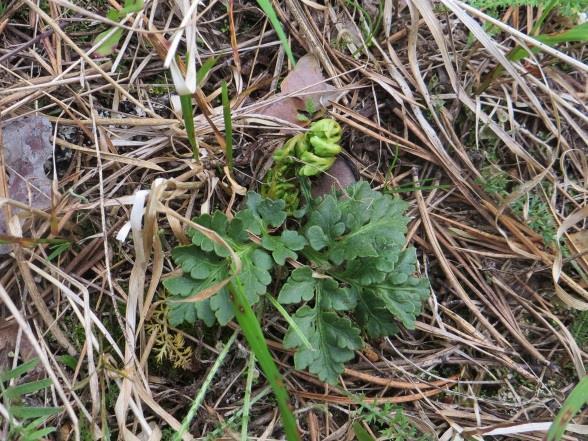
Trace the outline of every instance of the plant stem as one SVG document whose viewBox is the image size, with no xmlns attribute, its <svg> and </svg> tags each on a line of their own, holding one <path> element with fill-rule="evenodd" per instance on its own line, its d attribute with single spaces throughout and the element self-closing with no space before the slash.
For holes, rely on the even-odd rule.
<svg viewBox="0 0 588 441">
<path fill-rule="evenodd" d="M 200 160 L 200 156 L 198 143 L 196 139 L 193 115 L 192 95 L 180 95 L 181 108 L 184 121 L 189 142 L 192 148 L 194 160 L 198 163 Z"/>
<path fill-rule="evenodd" d="M 186 416 L 183 420 L 180 429 L 174 434 L 173 441 L 180 441 L 185 433 L 186 433 L 196 413 L 199 408 L 214 377 L 224 361 L 236 338 L 237 332 L 234 332 L 229 339 L 215 361 L 197 394 Z"/>
<path fill-rule="evenodd" d="M 233 169 L 233 154 L 232 121 L 230 103 L 228 93 L 227 83 L 224 80 L 222 83 L 221 90 L 223 113 L 225 132 L 225 152 L 227 165 L 232 175 Z"/>
<path fill-rule="evenodd" d="M 289 396 L 282 377 L 270 353 L 259 322 L 248 301 L 240 280 L 237 276 L 234 280 L 229 283 L 230 298 L 234 309 L 235 315 L 243 333 L 252 351 L 254 352 L 259 364 L 273 391 L 280 413 L 285 434 L 288 441 L 300 441 L 301 439 L 297 429 L 296 420 L 292 411 L 289 405 Z"/>
</svg>

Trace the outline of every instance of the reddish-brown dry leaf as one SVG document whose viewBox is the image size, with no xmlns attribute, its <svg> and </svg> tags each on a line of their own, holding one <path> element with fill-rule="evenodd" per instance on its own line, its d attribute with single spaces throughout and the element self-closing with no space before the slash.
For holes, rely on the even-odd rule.
<svg viewBox="0 0 588 441">
<path fill-rule="evenodd" d="M 334 98 L 334 87 L 327 83 L 317 59 L 313 55 L 307 54 L 299 60 L 295 67 L 286 77 L 283 81 L 281 87 L 281 92 L 275 96 L 276 101 L 262 108 L 258 113 L 277 118 L 296 124 L 301 124 L 297 117 L 298 113 L 307 109 L 306 102 L 310 100 L 314 109 L 324 108 L 328 100 Z"/>
<path fill-rule="evenodd" d="M 356 182 L 356 173 L 355 173 L 351 163 L 341 157 L 338 157 L 332 167 L 327 172 L 320 174 L 313 183 L 311 191 L 314 198 L 319 197 L 331 192 L 333 189 L 338 190 L 342 189 Z"/>
<path fill-rule="evenodd" d="M 2 127 L 2 136 L 6 166 L 6 173 L 8 177 L 8 197 L 13 200 L 24 203 L 34 208 L 42 210 L 51 206 L 51 181 L 45 176 L 44 165 L 46 161 L 52 154 L 51 136 L 52 128 L 48 119 L 40 116 L 31 116 L 12 121 Z M 0 211 L 0 234 L 5 234 L 5 219 Z M 8 247 L 0 247 L 0 254 L 8 252 Z"/>
</svg>

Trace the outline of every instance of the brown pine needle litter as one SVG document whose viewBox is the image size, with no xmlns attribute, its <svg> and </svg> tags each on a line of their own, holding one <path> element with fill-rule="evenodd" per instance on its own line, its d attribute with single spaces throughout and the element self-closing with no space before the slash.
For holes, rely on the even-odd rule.
<svg viewBox="0 0 588 441">
<path fill-rule="evenodd" d="M 588 357 L 588 104 L 588 54 L 584 43 L 536 44 L 533 35 L 559 33 L 578 23 L 578 17 L 549 13 L 537 32 L 543 9 L 527 5 L 478 10 L 459 0 L 273 0 L 272 4 L 298 63 L 297 78 L 284 79 L 295 68 L 258 2 L 242 0 L 196 2 L 197 60 L 200 81 L 193 102 L 200 161 L 194 161 L 172 76 L 162 65 L 175 37 L 185 27 L 175 1 L 147 1 L 120 23 L 107 15 L 109 8 L 120 11 L 128 7 L 115 1 L 10 0 L 0 3 L 0 127 L 6 127 L 30 115 L 44 118 L 52 127 L 53 158 L 43 165 L 51 186 L 45 209 L 10 197 L 16 171 L 10 166 L 8 144 L 0 135 L 0 374 L 36 357 L 41 361 L 26 380 L 52 379 L 49 389 L 27 395 L 27 405 L 62 408 L 41 425 L 57 429 L 45 439 L 172 440 L 198 393 L 205 395 L 182 439 L 284 439 L 275 403 L 264 377 L 249 361 L 249 349 L 241 333 L 205 391 L 200 387 L 232 332 L 202 324 L 175 328 L 166 322 L 167 303 L 162 281 L 176 271 L 169 252 L 175 245 L 188 243 L 187 228 L 196 228 L 216 243 L 224 239 L 190 219 L 218 209 L 230 216 L 242 206 L 244 190 L 258 190 L 271 164 L 272 153 L 311 119 L 334 118 L 343 128 L 344 158 L 371 187 L 398 196 L 409 203 L 408 241 L 418 249 L 419 272 L 431 280 L 431 295 L 413 330 L 371 342 L 347 366 L 336 386 L 328 386 L 309 373 L 294 370 L 291 352 L 280 343 L 288 323 L 268 305 L 258 310 L 266 340 L 284 379 L 303 440 L 352 440 L 357 420 L 377 439 L 469 439 L 542 440 L 566 396 L 585 374 Z M 226 176 L 221 84 L 228 84 L 234 158 L 234 170 Z M 115 24 L 124 31 L 111 56 L 97 55 L 94 38 Z M 0 439 L 17 439 L 7 403 L 0 392 Z M 580 440 L 588 436 L 586 414 L 574 418 L 565 439 Z M 509 61 L 510 49 L 535 45 L 541 48 L 518 62 Z M 497 66 L 499 74 L 485 88 L 480 87 Z M 30 180 L 31 199 L 41 190 Z M 240 268 L 240 257 L 232 252 L 234 267 Z M 183 61 L 177 60 L 179 72 L 187 71 Z M 177 55 L 186 47 L 181 36 Z"/>
</svg>

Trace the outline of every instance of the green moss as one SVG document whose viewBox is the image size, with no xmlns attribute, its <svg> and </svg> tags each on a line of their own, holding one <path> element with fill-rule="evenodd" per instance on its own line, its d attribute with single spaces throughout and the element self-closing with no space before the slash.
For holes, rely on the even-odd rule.
<svg viewBox="0 0 588 441">
<path fill-rule="evenodd" d="M 550 185 L 546 183 L 533 189 L 526 195 L 521 196 L 511 204 L 511 208 L 514 214 L 525 222 L 529 227 L 542 236 L 545 244 L 549 245 L 555 241 L 556 231 L 556 227 L 554 219 L 548 203 L 544 199 L 543 192 L 549 194 L 551 189 Z M 497 196 L 499 200 L 508 196 L 512 191 L 516 191 L 516 187 L 512 188 L 514 184 L 508 174 L 501 170 L 498 166 L 490 165 L 481 169 L 482 178 L 476 181 L 486 192 Z"/>
<path fill-rule="evenodd" d="M 394 440 L 429 441 L 430 435 L 423 434 L 404 413 L 402 407 L 389 403 L 379 406 L 374 406 L 363 403 L 358 412 L 360 418 L 364 420 L 372 429 L 376 433 L 384 439 Z"/>
<path fill-rule="evenodd" d="M 570 330 L 579 347 L 584 351 L 588 351 L 588 311 L 578 311 L 575 315 L 571 325 Z"/>
</svg>

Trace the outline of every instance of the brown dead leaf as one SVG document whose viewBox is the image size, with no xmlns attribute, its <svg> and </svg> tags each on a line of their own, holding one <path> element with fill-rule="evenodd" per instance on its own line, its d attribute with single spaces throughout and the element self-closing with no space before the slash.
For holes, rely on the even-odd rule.
<svg viewBox="0 0 588 441">
<path fill-rule="evenodd" d="M 316 107 L 325 104 L 323 98 L 328 98 L 328 96 L 333 95 L 334 87 L 327 83 L 321 70 L 320 65 L 315 56 L 308 54 L 299 60 L 295 67 L 282 82 L 281 89 L 281 94 L 299 96 L 303 106 L 306 99 L 311 99 Z"/>
<path fill-rule="evenodd" d="M 578 253 L 588 253 L 588 230 L 584 230 L 579 232 L 570 234 L 569 235 L 570 240 L 576 249 Z M 584 254 L 580 257 L 584 263 L 587 268 L 588 266 L 588 254 Z"/>
<path fill-rule="evenodd" d="M 18 334 L 18 325 L 15 321 L 10 322 L 0 318 L 0 373 L 11 368 L 12 360 L 11 354 L 14 353 Z M 34 349 L 28 340 L 23 336 L 20 341 L 19 354 L 20 358 L 25 362 L 33 358 L 35 355 Z"/>
<path fill-rule="evenodd" d="M 356 172 L 352 164 L 348 161 L 340 156 L 339 156 L 331 168 L 326 172 L 319 175 L 316 180 L 313 181 L 311 191 L 314 198 L 319 197 L 331 192 L 333 190 L 340 190 L 352 184 L 357 181 Z"/>
<path fill-rule="evenodd" d="M 287 97 L 281 97 L 279 100 L 261 108 L 257 113 L 276 118 L 296 124 L 301 125 L 301 121 L 298 120 L 297 116 L 299 112 L 299 101 L 297 98 Z M 276 97 L 281 95 L 279 93 Z"/>
<path fill-rule="evenodd" d="M 306 102 L 310 99 L 314 108 L 318 110 L 325 107 L 329 99 L 334 99 L 334 94 L 335 88 L 326 82 L 318 61 L 313 55 L 307 54 L 299 60 L 295 67 L 286 77 L 283 81 L 281 87 L 281 92 L 274 97 L 275 102 L 263 107 L 258 113 L 277 118 L 296 124 L 302 125 L 297 117 L 298 113 L 306 109 Z"/>
</svg>

